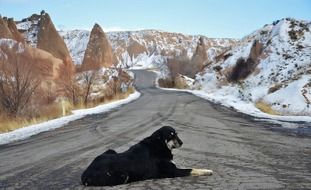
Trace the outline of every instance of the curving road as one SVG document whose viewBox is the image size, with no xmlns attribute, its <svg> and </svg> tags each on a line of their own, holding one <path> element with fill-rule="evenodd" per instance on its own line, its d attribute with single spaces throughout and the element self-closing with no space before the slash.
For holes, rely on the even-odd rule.
<svg viewBox="0 0 311 190">
<path fill-rule="evenodd" d="M 161 90 L 154 87 L 155 74 L 145 71 L 136 71 L 136 87 L 143 94 L 138 100 L 104 114 L 91 115 L 79 120 L 72 122 L 61 128 L 34 136 L 28 139 L 5 145 L 0 147 L 0 189 L 85 189 L 80 184 L 80 176 L 82 172 L 95 156 L 110 148 L 122 151 L 151 133 L 162 125 L 171 125 L 175 127 L 184 143 L 183 147 L 175 152 L 175 161 L 179 166 L 186 167 L 206 168 L 214 170 L 214 176 L 188 177 L 171 179 L 151 180 L 113 187 L 104 189 L 243 189 L 306 189 L 311 188 L 311 138 L 307 136 L 300 136 L 295 133 L 281 131 L 279 127 L 263 122 L 256 121 L 252 118 L 194 96 L 187 93 Z"/>
</svg>

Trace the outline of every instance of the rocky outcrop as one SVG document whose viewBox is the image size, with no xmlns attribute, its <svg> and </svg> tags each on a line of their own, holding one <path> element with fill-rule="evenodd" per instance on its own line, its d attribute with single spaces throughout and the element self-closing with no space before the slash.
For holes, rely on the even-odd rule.
<svg viewBox="0 0 311 190">
<path fill-rule="evenodd" d="M 47 13 L 42 12 L 41 17 L 39 23 L 39 28 L 37 41 L 37 47 L 50 53 L 55 57 L 60 59 L 63 60 L 64 64 L 61 69 L 63 73 L 64 77 L 67 76 L 73 75 L 74 69 L 74 67 L 70 54 L 64 41 L 60 36 L 56 30 L 54 25 L 50 17 Z"/>
<path fill-rule="evenodd" d="M 262 53 L 263 47 L 263 45 L 257 40 L 255 40 L 250 51 L 249 58 L 253 60 L 256 64 L 259 62 L 259 59 Z"/>
<path fill-rule="evenodd" d="M 137 57 L 140 54 L 146 53 L 148 52 L 145 46 L 142 45 L 135 40 L 133 40 L 127 48 L 127 51 L 130 57 L 133 58 Z"/>
<path fill-rule="evenodd" d="M 13 38 L 12 34 L 8 26 L 7 20 L 6 18 L 2 18 L 0 15 L 0 38 L 14 39 Z"/>
<path fill-rule="evenodd" d="M 207 50 L 205 46 L 204 38 L 202 37 L 200 37 L 198 42 L 197 45 L 195 52 L 192 58 L 192 62 L 198 65 L 199 65 L 203 66 L 208 58 L 206 51 Z"/>
<path fill-rule="evenodd" d="M 194 54 L 193 55 L 191 60 L 191 64 L 193 65 L 194 70 L 194 74 L 195 74 L 202 70 L 207 61 L 208 57 L 207 54 L 206 50 L 207 52 L 206 46 L 205 48 L 204 38 L 200 37 L 198 43 L 197 42 L 197 47 Z"/>
<path fill-rule="evenodd" d="M 0 59 L 2 64 L 8 63 L 9 64 L 16 64 L 22 67 L 21 64 L 28 68 L 31 68 L 31 71 L 34 76 L 41 80 L 42 85 L 48 82 L 55 87 L 59 86 L 59 79 L 61 76 L 61 68 L 63 64 L 63 60 L 55 57 L 51 54 L 43 50 L 37 48 L 33 48 L 25 44 L 8 39 L 0 39 Z"/>
<path fill-rule="evenodd" d="M 14 18 L 9 18 L 9 19 L 5 17 L 4 18 L 0 17 L 0 38 L 12 39 L 19 42 L 25 42 L 24 38 L 20 32 L 18 31 L 15 23 L 13 19 Z"/>
<path fill-rule="evenodd" d="M 101 27 L 97 24 L 95 24 L 91 32 L 89 40 L 87 47 L 85 51 L 84 58 L 82 64 L 81 70 L 85 71 L 86 70 L 90 70 L 99 69 L 103 67 L 108 67 L 112 66 L 113 62 L 113 55 L 111 46 L 108 40 L 107 39 L 105 34 Z"/>
<path fill-rule="evenodd" d="M 13 19 L 14 18 L 9 18 L 7 22 L 7 24 L 12 36 L 12 39 L 16 40 L 16 41 L 24 43 L 25 41 L 23 36 L 18 30 L 16 26 L 16 24 Z"/>
</svg>

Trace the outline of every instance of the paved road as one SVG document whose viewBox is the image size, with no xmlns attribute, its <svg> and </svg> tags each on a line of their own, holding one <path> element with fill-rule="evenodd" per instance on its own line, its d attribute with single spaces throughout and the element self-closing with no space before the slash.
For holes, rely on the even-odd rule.
<svg viewBox="0 0 311 190">
<path fill-rule="evenodd" d="M 311 138 L 300 136 L 294 133 L 280 131 L 275 129 L 280 128 L 267 123 L 255 121 L 251 118 L 194 96 L 187 93 L 160 90 L 153 87 L 154 74 L 144 71 L 139 71 L 136 80 L 137 88 L 143 93 L 140 99 L 108 113 L 88 116 L 53 131 L 42 133 L 25 140 L 13 143 L 0 147 L 0 189 L 85 189 L 80 184 L 80 176 L 82 172 L 95 156 L 110 148 L 122 151 L 151 133 L 162 125 L 171 125 L 175 127 L 184 143 L 183 147 L 175 152 L 175 162 L 182 167 L 192 167 L 214 169 L 214 176 L 188 177 L 171 179 L 151 180 L 113 187 L 104 189 L 243 189 L 306 189 L 311 188 Z"/>
</svg>

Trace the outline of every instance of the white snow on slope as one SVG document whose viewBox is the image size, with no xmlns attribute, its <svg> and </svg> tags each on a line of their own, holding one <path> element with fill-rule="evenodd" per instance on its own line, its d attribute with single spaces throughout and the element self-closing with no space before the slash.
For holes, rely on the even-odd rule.
<svg viewBox="0 0 311 190">
<path fill-rule="evenodd" d="M 37 46 L 37 39 L 39 28 L 38 24 L 39 22 L 38 20 L 34 20 L 32 21 L 28 21 L 19 23 L 16 25 L 18 30 L 22 30 L 27 32 L 24 33 L 26 41 L 30 46 L 35 47 Z"/>
<path fill-rule="evenodd" d="M 136 91 L 127 98 L 106 104 L 100 105 L 93 108 L 77 110 L 74 110 L 72 115 L 66 116 L 59 118 L 47 121 L 42 123 L 36 124 L 15 130 L 11 132 L 0 134 L 0 145 L 9 143 L 14 141 L 21 140 L 40 133 L 46 131 L 53 130 L 57 128 L 61 127 L 72 121 L 82 118 L 87 115 L 100 113 L 107 112 L 124 104 L 126 104 L 140 97 L 140 93 Z"/>
<path fill-rule="evenodd" d="M 106 34 L 114 52 L 118 59 L 120 65 L 127 68 L 135 66 L 135 67 L 142 68 L 158 67 L 160 62 L 163 64 L 163 60 L 165 60 L 168 55 L 180 55 L 185 50 L 190 59 L 196 48 L 198 40 L 201 36 L 197 35 L 187 35 L 176 33 L 172 33 L 154 30 L 142 30 L 140 31 L 129 31 L 107 32 Z M 71 31 L 59 31 L 59 34 L 63 37 L 73 59 L 75 64 L 82 64 L 84 53 L 85 52 L 90 35 L 90 31 L 84 30 L 73 30 Z M 215 39 L 203 37 L 208 47 L 211 47 L 207 50 L 211 58 L 216 56 L 216 52 L 228 47 L 237 40 L 231 39 Z M 132 57 L 128 53 L 127 49 L 134 41 L 146 48 L 146 52 L 140 54 Z"/>
<path fill-rule="evenodd" d="M 242 39 L 234 48 L 228 52 L 229 57 L 213 64 L 202 73 L 196 77 L 197 84 L 195 89 L 200 89 L 204 92 L 209 94 L 209 96 L 222 101 L 229 106 L 236 107 L 234 102 L 250 104 L 256 104 L 256 102 L 263 102 L 270 105 L 272 109 L 283 115 L 293 116 L 297 115 L 304 116 L 311 116 L 311 35 L 311 22 L 287 18 L 265 26 Z M 235 82 L 228 82 L 227 75 L 235 65 L 239 58 L 247 58 L 250 52 L 251 47 L 255 40 L 263 45 L 263 52 L 259 58 L 259 62 L 254 72 L 245 79 Z M 219 65 L 222 69 L 219 73 L 212 68 Z M 274 87 L 277 90 L 273 91 Z"/>
<path fill-rule="evenodd" d="M 65 42 L 73 60 L 74 64 L 81 64 L 83 60 L 85 50 L 86 50 L 90 35 L 90 32 L 86 30 L 74 30 L 70 31 L 59 31 L 59 33 L 63 38 Z"/>
</svg>

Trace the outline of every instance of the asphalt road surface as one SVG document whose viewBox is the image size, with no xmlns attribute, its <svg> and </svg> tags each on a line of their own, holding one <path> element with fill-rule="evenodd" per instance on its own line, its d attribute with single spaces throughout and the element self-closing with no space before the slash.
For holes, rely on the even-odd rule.
<svg viewBox="0 0 311 190">
<path fill-rule="evenodd" d="M 0 146 L 0 189 L 98 189 L 96 188 L 85 188 L 80 183 L 80 176 L 83 171 L 96 156 L 109 148 L 122 151 L 150 134 L 163 125 L 170 125 L 175 127 L 184 143 L 182 147 L 174 152 L 174 160 L 178 166 L 186 168 L 205 168 L 214 170 L 214 176 L 187 177 L 170 179 L 150 180 L 112 187 L 103 188 L 107 189 L 244 189 L 311 189 L 311 138 L 288 130 L 284 132 L 280 126 L 275 126 L 266 122 L 258 121 L 251 117 L 236 112 L 232 110 L 210 102 L 187 93 L 161 90 L 154 87 L 155 74 L 145 71 L 138 71 L 136 75 L 136 87 L 143 95 L 137 100 L 114 110 L 108 113 L 91 115 L 79 120 L 74 121 L 63 127 L 53 131 L 45 132 L 24 140 Z"/>
</svg>

